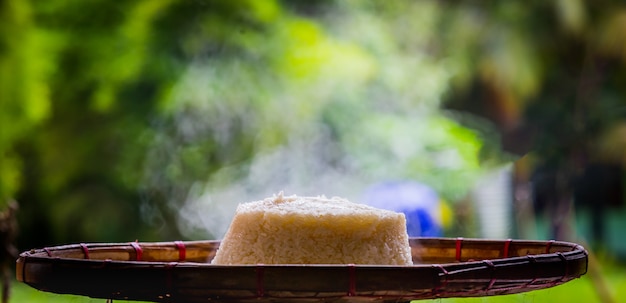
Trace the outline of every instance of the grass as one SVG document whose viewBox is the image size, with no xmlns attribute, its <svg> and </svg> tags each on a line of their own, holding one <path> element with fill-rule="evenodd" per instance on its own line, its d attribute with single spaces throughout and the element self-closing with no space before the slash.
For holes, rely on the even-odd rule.
<svg viewBox="0 0 626 303">
<path fill-rule="evenodd" d="M 107 301 L 103 299 L 96 299 L 72 295 L 61 295 L 40 291 L 22 283 L 14 282 L 11 292 L 10 303 L 26 302 L 39 303 L 54 303 L 58 302 L 77 303 L 90 303 L 94 302 L 103 303 Z"/>
<path fill-rule="evenodd" d="M 511 295 L 473 298 L 454 298 L 416 301 L 422 303 L 500 303 L 555 302 L 601 302 L 598 294 L 595 289 L 591 276 L 588 274 L 580 278 L 556 287 L 524 293 Z M 12 289 L 11 303 L 23 302 L 42 303 L 67 302 L 70 303 L 105 303 L 106 299 L 95 299 L 81 296 L 69 295 L 61 295 L 39 291 L 24 284 L 15 282 Z M 614 298 L 614 302 L 626 302 L 626 266 L 611 262 L 605 262 L 600 269 L 602 276 L 606 282 L 610 295 Z M 132 302 L 126 301 L 116 300 L 113 302 Z"/>
</svg>

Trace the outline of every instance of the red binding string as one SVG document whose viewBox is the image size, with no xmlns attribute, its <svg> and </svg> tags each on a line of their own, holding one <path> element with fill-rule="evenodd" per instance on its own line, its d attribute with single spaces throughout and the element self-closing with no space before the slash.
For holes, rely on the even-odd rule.
<svg viewBox="0 0 626 303">
<path fill-rule="evenodd" d="M 356 269 L 355 264 L 348 264 L 349 285 L 347 296 L 355 296 L 356 294 Z"/>
<path fill-rule="evenodd" d="M 178 257 L 179 262 L 182 262 L 186 260 L 186 247 L 183 241 L 175 241 L 174 243 L 179 253 L 179 259 Z"/>
<path fill-rule="evenodd" d="M 550 240 L 549 242 L 548 240 L 548 244 L 547 242 L 545 253 L 548 254 L 550 253 L 551 246 L 552 246 L 555 241 L 556 240 Z"/>
<path fill-rule="evenodd" d="M 460 262 L 461 261 L 461 257 L 462 243 L 463 239 L 462 237 L 458 237 L 456 240 L 456 261 Z"/>
<path fill-rule="evenodd" d="M 491 279 L 488 285 L 484 290 L 487 291 L 491 289 L 496 281 L 495 274 L 496 267 L 495 266 L 491 261 L 487 260 L 483 260 L 483 261 L 491 270 Z"/>
<path fill-rule="evenodd" d="M 27 283 L 29 282 L 27 278 L 26 277 L 26 272 L 27 262 L 29 261 L 30 253 L 26 253 L 26 254 L 24 257 L 22 267 L 22 276 L 23 282 Z"/>
<path fill-rule="evenodd" d="M 46 253 L 48 257 L 52 257 L 52 254 L 49 248 L 45 247 L 47 248 L 43 248 L 43 249 Z"/>
<path fill-rule="evenodd" d="M 130 245 L 134 248 L 136 255 L 135 261 L 141 261 L 142 259 L 143 251 L 140 245 L 136 242 L 131 242 Z"/>
<path fill-rule="evenodd" d="M 529 260 L 530 264 L 532 264 L 531 268 L 532 268 L 533 273 L 533 277 L 532 280 L 527 283 L 523 286 L 524 288 L 529 286 L 533 284 L 537 279 L 537 274 L 536 265 L 537 261 L 535 257 L 532 255 L 527 255 L 527 257 Z"/>
<path fill-rule="evenodd" d="M 556 252 L 557 256 L 563 261 L 564 267 L 564 272 L 562 277 L 559 282 L 563 282 L 567 277 L 569 273 L 568 263 L 566 257 L 560 252 Z"/>
<path fill-rule="evenodd" d="M 439 269 L 440 269 L 443 274 L 444 279 L 442 283 L 441 281 L 440 284 L 433 288 L 432 292 L 435 293 L 436 293 L 443 289 L 447 286 L 448 280 L 448 272 L 443 266 L 439 264 L 436 264 L 432 266 Z"/>
<path fill-rule="evenodd" d="M 89 250 L 86 244 L 82 243 L 79 244 L 81 248 L 84 255 L 85 260 L 86 259 L 90 259 L 89 254 Z"/>
<path fill-rule="evenodd" d="M 256 271 L 256 278 L 257 296 L 258 298 L 263 297 L 265 296 L 264 283 L 264 264 L 257 264 L 255 271 Z"/>
<path fill-rule="evenodd" d="M 172 270 L 170 270 L 178 265 L 178 263 L 176 262 L 171 262 L 165 265 L 166 278 L 165 276 L 165 279 L 166 289 L 171 290 L 173 285 Z"/>
<path fill-rule="evenodd" d="M 503 256 L 504 258 L 508 258 L 509 256 L 509 251 L 510 245 L 512 241 L 512 239 L 507 239 L 504 244 L 503 252 Z"/>
</svg>

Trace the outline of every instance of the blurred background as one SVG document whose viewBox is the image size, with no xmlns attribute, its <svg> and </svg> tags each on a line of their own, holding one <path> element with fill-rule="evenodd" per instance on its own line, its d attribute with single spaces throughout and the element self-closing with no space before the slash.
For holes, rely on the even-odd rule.
<svg viewBox="0 0 626 303">
<path fill-rule="evenodd" d="M 590 273 L 562 292 L 548 290 L 550 296 L 570 295 L 586 301 L 617 302 L 626 297 L 626 218 L 624 165 L 626 161 L 626 6 L 620 1 L 557 0 L 553 1 L 377 1 L 199 0 L 41 1 L 1 0 L 0 5 L 0 195 L 2 256 L 10 271 L 17 251 L 69 243 L 221 239 L 238 203 L 262 199 L 284 190 L 285 194 L 340 196 L 356 202 L 390 206 L 407 214 L 411 236 L 430 236 L 567 240 L 583 244 L 591 251 Z M 544 298 L 518 294 L 505 302 L 527 302 Z M 23 299 L 31 290 L 17 285 L 16 296 Z"/>
</svg>

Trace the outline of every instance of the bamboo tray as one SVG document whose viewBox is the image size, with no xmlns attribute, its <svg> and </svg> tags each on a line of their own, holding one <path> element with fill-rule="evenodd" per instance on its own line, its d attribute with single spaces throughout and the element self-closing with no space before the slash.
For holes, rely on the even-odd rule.
<svg viewBox="0 0 626 303">
<path fill-rule="evenodd" d="M 16 279 L 40 290 L 63 294 L 72 294 L 107 299 L 161 302 L 316 302 L 323 301 L 346 302 L 372 302 L 376 301 L 397 302 L 434 298 L 488 296 L 517 293 L 552 287 L 579 277 L 587 272 L 588 254 L 583 247 L 574 243 L 554 241 L 498 240 L 451 238 L 411 238 L 410 243 L 415 266 L 337 265 L 312 264 L 308 265 L 212 265 L 208 263 L 214 256 L 220 241 L 165 242 L 143 243 L 106 243 L 77 244 L 37 249 L 21 253 L 16 265 Z"/>
</svg>

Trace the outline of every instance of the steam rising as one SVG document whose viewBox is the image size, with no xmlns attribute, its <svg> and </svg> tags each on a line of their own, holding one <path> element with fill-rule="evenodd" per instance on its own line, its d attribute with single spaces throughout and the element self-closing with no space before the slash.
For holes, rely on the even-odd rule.
<svg viewBox="0 0 626 303">
<path fill-rule="evenodd" d="M 255 93 L 271 87 L 279 87 L 278 83 L 251 77 L 252 73 L 248 67 L 237 64 L 226 66 L 212 63 L 196 64 L 191 67 L 175 92 L 176 108 L 171 119 L 158 124 L 153 152 L 147 158 L 148 168 L 146 173 L 149 187 L 156 188 L 171 201 L 168 207 L 179 214 L 178 227 L 187 237 L 221 237 L 225 232 L 238 204 L 262 199 L 280 191 L 287 194 L 340 196 L 356 201 L 360 199 L 359 194 L 372 178 L 355 166 L 354 159 L 346 153 L 328 125 L 320 121 L 321 102 L 307 112 L 299 106 L 307 105 L 296 101 L 300 96 L 285 95 L 279 91 L 273 95 L 274 100 L 262 100 L 266 97 Z M 185 156 L 189 150 L 198 152 L 201 159 L 213 154 L 226 164 L 209 175 L 209 163 L 204 163 L 207 173 L 190 180 L 184 171 Z M 237 162 L 232 159 L 232 153 L 237 153 L 241 139 L 252 138 L 253 157 L 248 161 Z M 248 83 L 245 90 L 231 89 L 241 82 Z M 271 142 L 275 136 L 285 137 L 277 143 Z M 202 167 L 202 161 L 197 161 L 190 165 Z M 263 101 L 269 104 L 259 106 Z"/>
<path fill-rule="evenodd" d="M 229 167 L 223 171 L 219 171 L 205 184 L 198 183 L 191 192 L 181 212 L 180 228 L 188 233 L 198 228 L 206 229 L 213 235 L 220 236 L 224 234 L 233 215 L 236 207 L 239 203 L 263 199 L 283 190 L 288 194 L 293 194 L 315 196 L 322 194 L 330 196 L 341 196 L 355 201 L 359 199 L 359 194 L 366 185 L 366 177 L 356 174 L 348 168 L 331 164 L 328 158 L 333 156 L 325 145 L 330 141 L 322 133 L 310 138 L 295 138 L 285 146 L 278 148 L 274 151 L 256 156 L 249 167 L 248 174 L 241 179 L 221 187 L 214 185 L 227 178 Z"/>
<path fill-rule="evenodd" d="M 173 90 L 168 118 L 155 122 L 151 153 L 146 158 L 145 187 L 156 191 L 169 202 L 159 210 L 147 205 L 144 214 L 146 218 L 158 217 L 158 212 L 176 212 L 178 228 L 188 238 L 223 237 L 238 203 L 259 200 L 281 191 L 286 194 L 339 196 L 360 203 L 367 187 L 377 182 L 396 179 L 414 179 L 428 184 L 449 197 L 463 196 L 478 170 L 477 157 L 481 142 L 475 134 L 463 129 L 442 115 L 438 108 L 441 95 L 445 93 L 450 76 L 444 61 L 428 54 L 418 43 L 403 53 L 388 42 L 387 33 L 370 18 L 359 18 L 347 21 L 338 18 L 346 32 L 361 39 L 367 38 L 355 34 L 360 26 L 366 26 L 373 40 L 362 42 L 343 42 L 321 39 L 318 45 L 307 45 L 306 55 L 315 55 L 314 49 L 319 47 L 334 65 L 323 68 L 315 67 L 310 78 L 293 80 L 288 73 L 290 67 L 282 69 L 259 59 L 198 58 Z M 366 51 L 359 43 L 378 45 L 380 57 Z M 292 56 L 304 62 L 292 44 Z M 307 24 L 306 30 L 315 32 L 315 28 Z"/>
</svg>

